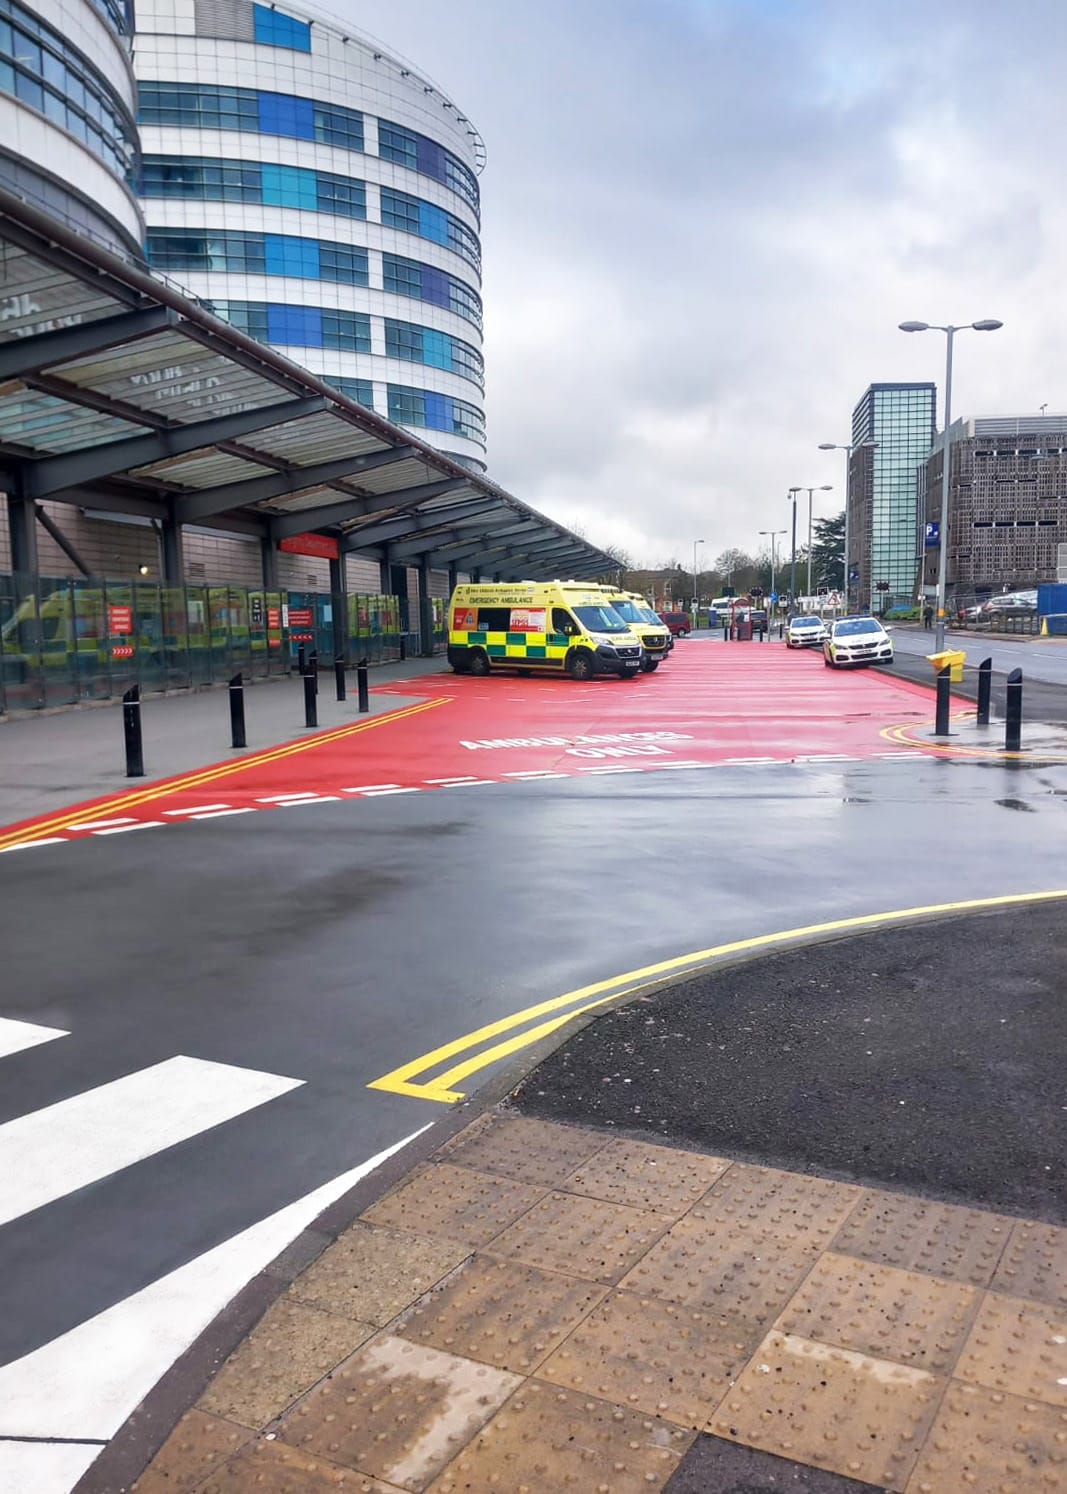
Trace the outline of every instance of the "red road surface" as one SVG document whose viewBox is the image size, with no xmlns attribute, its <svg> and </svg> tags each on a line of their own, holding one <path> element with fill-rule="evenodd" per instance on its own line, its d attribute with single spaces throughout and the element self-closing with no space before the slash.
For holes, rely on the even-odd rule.
<svg viewBox="0 0 1067 1494">
<path fill-rule="evenodd" d="M 707 769 L 727 765 L 916 756 L 916 751 L 895 747 L 880 734 L 888 726 L 929 718 L 933 692 L 871 671 L 840 672 L 823 669 L 821 654 L 790 652 L 779 644 L 680 643 L 658 672 L 629 681 L 603 679 L 583 686 L 564 679 L 495 675 L 485 680 L 445 674 L 388 685 L 379 694 L 426 700 L 432 707 L 391 720 L 363 719 L 364 730 L 332 731 L 292 752 L 277 749 L 207 771 L 152 785 L 116 803 L 116 796 L 38 822 L 39 839 L 78 839 L 205 819 L 219 819 L 301 805 L 442 790 L 472 792 L 482 785 L 559 777 Z"/>
</svg>

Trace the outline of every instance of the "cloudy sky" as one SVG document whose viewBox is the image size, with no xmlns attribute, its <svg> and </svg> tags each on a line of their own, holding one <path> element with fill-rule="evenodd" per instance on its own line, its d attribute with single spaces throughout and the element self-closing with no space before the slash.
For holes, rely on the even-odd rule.
<svg viewBox="0 0 1067 1494">
<path fill-rule="evenodd" d="M 844 458 L 816 450 L 819 441 L 847 441 L 852 406 L 870 381 L 933 379 L 942 386 L 944 337 L 897 332 L 903 318 L 962 322 L 998 316 L 1004 331 L 958 338 L 954 415 L 1067 410 L 1064 308 L 1067 199 L 1059 166 L 1067 121 L 1067 7 L 1059 0 L 903 0 L 556 0 L 331 0 L 330 8 L 406 55 L 441 84 L 482 131 L 490 158 L 482 180 L 490 474 L 521 497 L 647 563 L 692 559 L 694 538 L 704 538 L 711 557 L 727 545 L 757 548 L 757 531 L 786 524 L 790 485 L 833 482 L 820 513 L 840 508 Z"/>
</svg>

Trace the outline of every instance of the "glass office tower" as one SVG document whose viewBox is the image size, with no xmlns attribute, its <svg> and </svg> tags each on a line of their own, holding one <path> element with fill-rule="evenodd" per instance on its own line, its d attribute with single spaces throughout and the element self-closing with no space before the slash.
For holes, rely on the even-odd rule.
<svg viewBox="0 0 1067 1494">
<path fill-rule="evenodd" d="M 936 428 L 936 391 L 934 383 L 910 384 L 878 383 L 870 385 L 852 412 L 852 447 L 849 478 L 849 564 L 852 602 L 878 613 L 914 603 L 917 576 L 922 554 L 921 515 L 919 511 L 920 470 L 930 454 Z"/>
</svg>

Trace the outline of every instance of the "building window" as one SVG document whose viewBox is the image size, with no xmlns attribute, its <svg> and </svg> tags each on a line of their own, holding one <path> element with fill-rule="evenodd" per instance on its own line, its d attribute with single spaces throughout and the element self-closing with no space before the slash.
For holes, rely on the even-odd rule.
<svg viewBox="0 0 1067 1494">
<path fill-rule="evenodd" d="M 461 195 L 477 213 L 479 209 L 479 191 L 477 179 L 467 166 L 443 147 L 428 137 L 384 119 L 378 121 L 379 155 L 383 158 L 434 179 Z"/>
<path fill-rule="evenodd" d="M 254 40 L 258 44 L 287 48 L 304 52 L 311 52 L 311 29 L 309 23 L 291 17 L 268 6 L 253 3 Z"/>
<path fill-rule="evenodd" d="M 481 258 L 479 239 L 465 223 L 437 206 L 405 193 L 384 187 L 381 190 L 381 220 L 383 224 L 427 239 L 449 248 L 464 258 L 476 269 L 480 270 Z"/>
<path fill-rule="evenodd" d="M 204 200 L 253 202 L 362 219 L 366 218 L 366 191 L 364 181 L 296 167 L 218 159 L 150 155 L 143 159 L 141 192 L 144 197 L 183 197 Z"/>
<path fill-rule="evenodd" d="M 342 393 L 362 405 L 374 409 L 374 398 L 373 383 L 369 380 L 335 376 L 330 376 L 328 382 Z"/>
<path fill-rule="evenodd" d="M 297 347 L 326 348 L 357 352 L 371 352 L 370 319 L 366 314 L 328 310 L 308 306 L 219 300 L 208 304 L 215 314 L 247 334 L 270 344 Z"/>
<path fill-rule="evenodd" d="M 363 115 L 358 111 L 287 94 L 243 88 L 194 84 L 146 82 L 140 85 L 140 121 L 145 124 L 174 125 L 189 128 L 233 129 L 315 141 L 358 152 L 364 151 Z"/>
<path fill-rule="evenodd" d="M 402 321 L 386 318 L 385 323 L 385 343 L 388 356 L 453 372 L 468 378 L 483 387 L 484 365 L 480 352 L 470 345 L 443 332 Z"/>
<path fill-rule="evenodd" d="M 360 285 L 368 284 L 368 258 L 366 249 L 294 235 L 261 234 L 209 229 L 186 231 L 151 228 L 146 236 L 149 261 L 158 269 L 257 273 Z"/>
<path fill-rule="evenodd" d="M 425 301 L 451 311 L 480 327 L 482 314 L 481 300 L 476 291 L 463 282 L 441 270 L 401 256 L 383 253 L 383 284 L 386 291 Z"/>
<path fill-rule="evenodd" d="M 370 320 L 368 315 L 340 311 L 322 310 L 323 339 L 322 346 L 329 349 L 367 353 L 371 352 Z"/>
<path fill-rule="evenodd" d="M 395 423 L 447 432 L 464 437 L 485 447 L 485 426 L 483 413 L 475 407 L 453 397 L 433 391 L 389 384 L 387 388 L 388 400 L 388 418 Z"/>
<path fill-rule="evenodd" d="M 217 316 L 248 336 L 264 342 L 269 341 L 268 309 L 267 304 L 241 301 L 218 300 L 205 303 L 207 309 Z"/>
<path fill-rule="evenodd" d="M 132 184 L 137 162 L 137 141 L 133 123 L 121 100 L 104 77 L 52 28 L 10 0 L 0 0 L 0 90 L 37 110 L 84 145 L 120 178 Z"/>
</svg>

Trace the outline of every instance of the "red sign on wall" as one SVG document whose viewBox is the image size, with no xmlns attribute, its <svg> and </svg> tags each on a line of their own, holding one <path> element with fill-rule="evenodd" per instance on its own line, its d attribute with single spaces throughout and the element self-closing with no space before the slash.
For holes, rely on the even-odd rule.
<svg viewBox="0 0 1067 1494">
<path fill-rule="evenodd" d="M 290 606 L 288 619 L 290 629 L 309 628 L 313 625 L 313 613 L 311 608 L 296 608 Z"/>
<path fill-rule="evenodd" d="M 112 647 L 111 652 L 112 658 L 117 659 L 128 659 L 133 657 L 134 653 L 134 648 L 129 645 L 118 645 Z"/>
<path fill-rule="evenodd" d="M 114 635 L 127 635 L 133 633 L 133 615 L 131 606 L 111 605 L 108 609 L 108 616 L 109 634 Z"/>
<path fill-rule="evenodd" d="M 281 628 L 281 609 L 278 607 L 267 607 L 267 626 L 269 630 L 275 630 Z"/>
<path fill-rule="evenodd" d="M 279 550 L 290 553 L 313 556 L 335 560 L 339 558 L 339 543 L 337 539 L 314 533 L 309 532 L 282 539 L 278 545 Z"/>
</svg>

